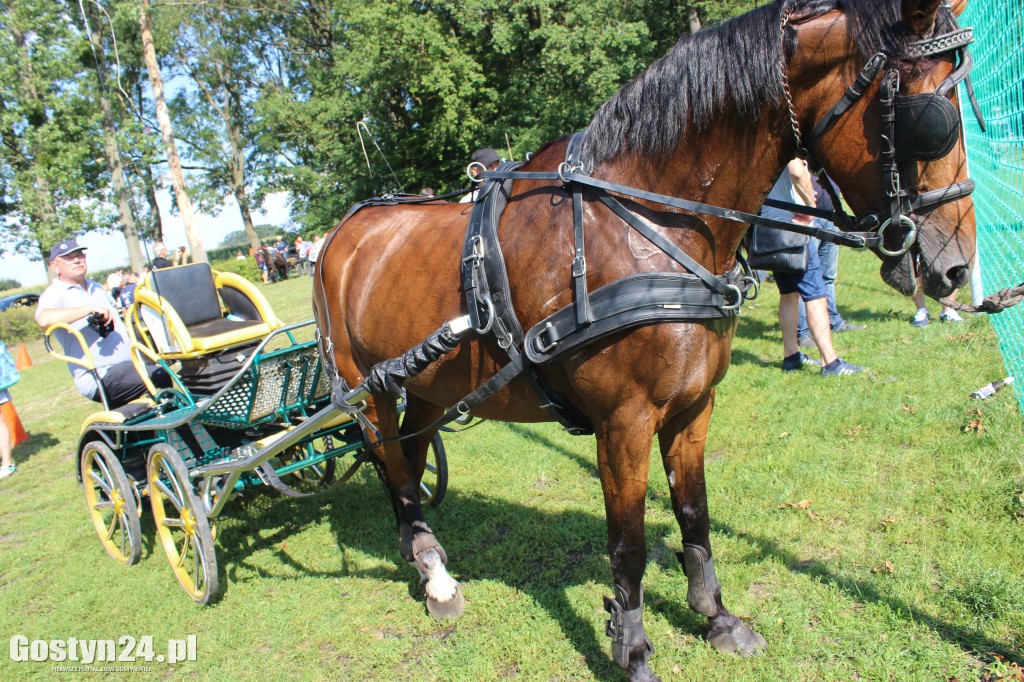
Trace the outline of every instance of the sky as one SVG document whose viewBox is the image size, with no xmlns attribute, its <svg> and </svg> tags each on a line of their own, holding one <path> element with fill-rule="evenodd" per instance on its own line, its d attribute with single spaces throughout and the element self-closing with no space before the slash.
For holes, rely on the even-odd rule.
<svg viewBox="0 0 1024 682">
<path fill-rule="evenodd" d="M 128 265 L 128 255 L 123 235 L 119 230 L 108 234 L 90 233 L 77 238 L 79 244 L 88 247 L 88 261 L 90 270 L 99 270 Z M 227 234 L 244 228 L 237 205 L 233 197 L 229 197 L 223 204 L 221 212 L 216 216 L 196 212 L 194 219 L 204 245 L 208 249 L 216 248 Z M 0 256 L 0 278 L 17 280 L 22 286 L 45 284 L 47 280 L 44 261 L 40 260 L 33 261 L 24 255 L 9 253 Z M 171 254 L 178 246 L 187 245 L 183 223 L 179 215 L 171 214 L 171 196 L 167 190 L 158 190 L 157 197 L 165 233 L 165 242 Z M 284 227 L 289 221 L 288 194 L 283 192 L 268 195 L 262 210 L 254 212 L 252 216 L 255 225 L 269 224 Z M 152 243 L 148 246 L 152 257 Z"/>
</svg>

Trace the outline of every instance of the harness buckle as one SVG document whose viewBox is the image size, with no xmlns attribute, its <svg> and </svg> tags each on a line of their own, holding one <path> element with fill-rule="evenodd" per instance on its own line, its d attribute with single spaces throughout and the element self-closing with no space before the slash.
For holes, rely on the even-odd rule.
<svg viewBox="0 0 1024 682">
<path fill-rule="evenodd" d="M 562 161 L 558 167 L 557 172 L 561 181 L 566 185 L 570 184 L 573 181 L 565 176 L 569 174 L 579 173 L 583 171 L 583 164 L 578 162 L 571 163 Z"/>
<path fill-rule="evenodd" d="M 587 271 L 586 259 L 582 256 L 577 256 L 572 263 L 572 277 L 581 277 L 586 275 Z"/>
<path fill-rule="evenodd" d="M 558 344 L 557 339 L 545 345 L 541 346 L 543 342 L 542 335 L 547 332 L 553 330 L 553 325 L 549 322 L 547 322 L 544 329 L 539 332 L 536 337 L 534 343 L 536 349 L 539 354 L 546 354 L 555 348 Z"/>
</svg>

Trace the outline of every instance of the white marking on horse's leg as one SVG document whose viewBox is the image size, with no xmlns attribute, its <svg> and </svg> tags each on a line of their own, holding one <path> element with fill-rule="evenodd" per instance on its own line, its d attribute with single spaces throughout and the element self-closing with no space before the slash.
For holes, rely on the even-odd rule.
<svg viewBox="0 0 1024 682">
<path fill-rule="evenodd" d="M 422 553 L 421 558 L 425 571 L 420 571 L 421 582 L 428 597 L 440 603 L 450 602 L 457 594 L 459 585 L 447 572 L 444 562 L 438 552 L 434 548 Z"/>
</svg>

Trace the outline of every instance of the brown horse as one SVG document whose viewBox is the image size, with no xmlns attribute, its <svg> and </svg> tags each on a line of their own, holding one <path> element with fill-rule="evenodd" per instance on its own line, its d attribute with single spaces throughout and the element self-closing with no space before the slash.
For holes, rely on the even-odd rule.
<svg viewBox="0 0 1024 682">
<path fill-rule="evenodd" d="M 600 109 L 587 132 L 581 155 L 597 179 L 751 213 L 756 212 L 789 159 L 805 144 L 840 187 L 850 207 L 860 216 L 891 209 L 880 82 L 899 73 L 898 94 L 934 93 L 958 66 L 949 51 L 928 53 L 921 42 L 954 29 L 953 15 L 934 0 L 782 0 L 717 27 L 686 37 Z M 614 658 L 635 679 L 655 679 L 647 663 L 650 648 L 641 621 L 645 565 L 644 513 L 652 439 L 657 436 L 684 547 L 679 556 L 689 581 L 688 604 L 710 619 L 709 641 L 718 649 L 751 655 L 766 645 L 762 637 L 725 609 L 712 558 L 704 474 L 704 447 L 717 385 L 727 372 L 736 319 L 729 317 L 710 321 L 650 324 L 618 332 L 537 368 L 546 385 L 563 394 L 594 425 L 616 599 L 610 602 Z M 349 386 L 359 385 L 375 362 L 401 355 L 447 321 L 467 313 L 460 281 L 460 264 L 469 208 L 463 204 L 364 207 L 338 226 L 323 251 L 313 297 L 325 352 Z M 572 302 L 573 201 L 558 181 L 516 180 L 498 230 L 515 311 L 524 330 Z M 458 584 L 446 574 L 444 551 L 424 521 L 417 490 L 432 433 L 429 429 L 402 442 L 388 441 L 376 449 L 399 523 L 401 554 L 422 572 L 431 613 L 457 616 L 463 603 Z M 962 191 L 953 201 L 927 206 L 893 222 L 902 230 L 915 225 L 918 237 L 908 253 L 883 257 L 883 278 L 904 293 L 914 290 L 911 255 L 918 254 L 928 295 L 941 298 L 965 283 L 975 246 L 973 204 Z M 400 432 L 413 435 L 508 363 L 508 354 L 489 337 L 467 334 L 455 350 L 406 384 L 409 407 Z M 587 276 L 590 290 L 639 272 L 683 272 L 682 266 L 639 236 L 589 191 L 584 194 Z M 623 200 L 635 214 L 712 273 L 730 272 L 747 225 L 639 200 Z M 965 149 L 959 139 L 943 157 L 898 162 L 912 196 L 966 181 Z M 527 381 L 519 377 L 473 413 L 481 418 L 523 422 L 549 421 Z M 875 53 L 886 53 L 886 75 L 873 78 L 846 111 L 810 136 Z M 374 395 L 365 414 L 386 438 L 399 435 L 395 395 Z M 522 171 L 553 171 L 565 159 L 565 139 L 543 146 Z M 955 87 L 946 97 L 956 105 Z"/>
</svg>

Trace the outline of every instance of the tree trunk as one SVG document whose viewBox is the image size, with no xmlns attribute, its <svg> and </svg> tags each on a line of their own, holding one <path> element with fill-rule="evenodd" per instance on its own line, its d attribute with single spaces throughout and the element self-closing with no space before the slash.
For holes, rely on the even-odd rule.
<svg viewBox="0 0 1024 682">
<path fill-rule="evenodd" d="M 695 34 L 701 30 L 702 26 L 696 7 L 690 7 L 688 14 L 690 33 Z"/>
<path fill-rule="evenodd" d="M 245 151 L 241 127 L 235 120 L 226 121 L 228 128 L 228 138 L 231 146 L 232 160 L 232 189 L 242 217 L 246 236 L 250 246 L 254 251 L 260 247 L 260 239 L 254 228 L 246 189 L 245 166 Z M 237 112 L 234 107 L 228 107 L 229 117 Z M 239 107 L 241 103 L 236 103 Z"/>
<path fill-rule="evenodd" d="M 176 200 L 182 219 L 189 244 L 193 262 L 207 262 L 206 252 L 194 223 L 192 205 L 185 186 L 180 160 L 177 153 L 169 114 L 164 95 L 164 88 L 156 56 L 151 25 L 150 0 L 142 0 L 139 12 L 139 17 L 144 56 L 156 106 L 156 114 L 165 148 Z"/>
<path fill-rule="evenodd" d="M 99 84 L 99 100 L 103 121 L 105 151 L 111 174 L 111 182 L 117 201 L 120 222 L 127 248 L 131 271 L 140 273 L 145 262 L 141 250 L 138 227 L 133 214 L 131 205 L 132 197 L 125 181 L 112 111 L 106 88 L 106 66 L 104 49 L 100 31 L 90 31 L 92 44 L 96 61 L 96 71 Z M 86 2 L 90 23 L 102 24 L 97 16 L 95 5 Z"/>
</svg>

